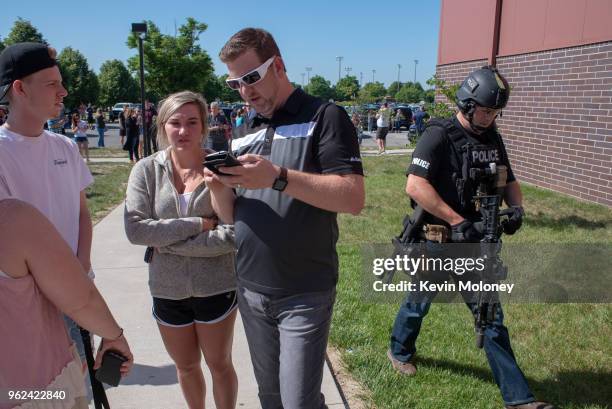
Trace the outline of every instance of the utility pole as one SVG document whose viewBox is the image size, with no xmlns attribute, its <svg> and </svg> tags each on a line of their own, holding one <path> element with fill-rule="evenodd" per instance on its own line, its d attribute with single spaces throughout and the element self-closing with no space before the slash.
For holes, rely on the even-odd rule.
<svg viewBox="0 0 612 409">
<path fill-rule="evenodd" d="M 304 88 L 304 83 L 305 73 L 301 73 L 302 81 L 302 88 Z"/>
<path fill-rule="evenodd" d="M 307 73 L 307 84 L 309 84 L 310 80 L 310 72 L 312 71 L 312 67 L 305 67 L 305 69 Z"/>
<path fill-rule="evenodd" d="M 416 85 L 416 75 L 417 69 L 418 59 L 415 59 L 414 61 L 415 65 L 414 70 L 414 82 Z"/>
<path fill-rule="evenodd" d="M 338 81 L 340 81 L 341 77 L 341 67 L 342 61 L 344 57 L 342 56 L 337 56 L 336 59 L 338 61 L 339 65 L 338 77 Z"/>
<path fill-rule="evenodd" d="M 345 70 L 347 74 L 346 73 L 347 78 L 349 76 L 351 71 L 352 71 L 352 68 L 350 67 L 345 67 Z"/>
<path fill-rule="evenodd" d="M 372 81 L 374 84 L 375 80 L 375 76 L 376 70 L 374 69 L 372 69 Z"/>
<path fill-rule="evenodd" d="M 363 86 L 363 72 L 360 72 L 360 84 L 358 85 Z"/>
<path fill-rule="evenodd" d="M 397 79 L 398 85 L 398 93 L 400 89 L 400 71 L 402 66 L 400 65 L 402 64 L 397 64 L 398 70 L 398 75 Z"/>
</svg>

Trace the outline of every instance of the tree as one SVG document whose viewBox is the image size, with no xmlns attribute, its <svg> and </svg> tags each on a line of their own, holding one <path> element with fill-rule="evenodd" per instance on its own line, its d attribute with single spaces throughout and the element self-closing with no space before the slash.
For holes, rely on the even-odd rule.
<svg viewBox="0 0 612 409">
<path fill-rule="evenodd" d="M 68 92 L 67 96 L 64 100 L 64 104 L 68 107 L 73 108 L 77 107 L 81 102 L 86 103 L 97 103 L 99 92 L 99 83 L 96 75 L 89 67 L 86 58 L 77 50 L 67 47 L 58 55 L 58 63 L 63 79 L 64 85 Z"/>
<path fill-rule="evenodd" d="M 225 82 L 228 77 L 228 74 L 225 74 L 217 78 L 217 80 L 219 87 L 219 93 L 218 98 L 222 101 L 234 102 L 241 101 L 242 99 L 238 91 L 230 88 Z"/>
<path fill-rule="evenodd" d="M 144 41 L 145 88 L 162 97 L 177 91 L 190 90 L 204 93 L 215 89 L 217 80 L 214 75 L 212 62 L 208 54 L 197 44 L 200 34 L 207 30 L 207 25 L 189 17 L 186 23 L 180 27 L 176 36 L 162 34 L 157 26 L 151 21 L 147 21 L 148 31 Z M 131 71 L 138 75 L 139 71 L 139 58 L 138 54 L 128 59 L 128 66 Z M 126 41 L 129 48 L 138 49 L 138 40 L 137 35 L 132 32 Z M 211 97 L 205 94 L 208 99 Z"/>
<path fill-rule="evenodd" d="M 392 96 L 397 99 L 397 95 L 399 91 L 401 88 L 405 83 L 395 81 L 391 83 L 387 89 L 388 90 L 388 94 Z"/>
<path fill-rule="evenodd" d="M 356 76 L 347 76 L 342 78 L 335 86 L 334 90 L 336 98 L 340 101 L 344 101 L 353 100 L 357 97 L 359 90 L 359 83 Z"/>
<path fill-rule="evenodd" d="M 441 102 L 433 103 L 431 107 L 428 110 L 431 117 L 438 117 L 447 118 L 453 116 L 455 113 L 454 107 L 456 103 L 456 93 L 460 85 L 459 83 L 451 85 L 449 85 L 443 80 L 435 75 L 428 80 L 427 79 L 427 84 L 431 86 L 435 86 L 436 90 L 447 98 L 448 103 Z"/>
<path fill-rule="evenodd" d="M 334 99 L 334 91 L 331 86 L 329 81 L 323 77 L 318 75 L 314 75 L 310 80 L 309 84 L 305 88 L 307 93 L 325 100 Z"/>
<path fill-rule="evenodd" d="M 41 43 L 48 44 L 42 35 L 31 23 L 31 22 L 20 17 L 18 17 L 6 39 L 4 41 L 4 45 L 7 46 L 12 45 L 16 43 L 23 42 L 36 42 Z"/>
<path fill-rule="evenodd" d="M 398 101 L 409 103 L 418 103 L 421 99 L 422 91 L 417 88 L 412 84 L 404 84 L 400 90 L 396 95 L 397 102 Z"/>
<path fill-rule="evenodd" d="M 363 88 L 359 91 L 360 99 L 363 103 L 372 103 L 380 100 L 385 97 L 387 92 L 383 84 L 379 82 L 372 82 L 365 84 Z"/>
<path fill-rule="evenodd" d="M 139 100 L 139 86 L 137 82 L 132 76 L 126 67 L 121 61 L 116 59 L 110 60 L 103 63 L 100 69 L 100 73 L 98 77 L 100 87 L 99 102 L 102 106 L 111 106 L 118 102 L 126 102 Z"/>
<path fill-rule="evenodd" d="M 4 43 L 0 37 L 0 52 L 2 52 L 6 47 Z"/>
</svg>

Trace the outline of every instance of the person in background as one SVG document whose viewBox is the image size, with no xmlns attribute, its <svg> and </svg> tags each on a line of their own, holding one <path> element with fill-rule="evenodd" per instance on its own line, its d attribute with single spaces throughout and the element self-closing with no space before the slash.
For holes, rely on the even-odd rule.
<svg viewBox="0 0 612 409">
<path fill-rule="evenodd" d="M 401 132 L 401 121 L 403 116 L 401 110 L 399 109 L 397 109 L 394 119 L 394 127 L 396 132 Z"/>
<path fill-rule="evenodd" d="M 429 118 L 429 114 L 426 112 L 426 108 L 423 104 L 418 111 L 414 114 L 414 120 L 417 136 L 418 139 L 425 129 L 426 122 Z"/>
<path fill-rule="evenodd" d="M 354 112 L 351 117 L 351 121 L 353 124 L 355 128 L 358 140 L 359 145 L 361 146 L 363 138 L 363 130 L 361 125 L 361 121 L 358 113 Z"/>
<path fill-rule="evenodd" d="M 80 153 L 83 158 L 88 162 L 90 161 L 89 157 L 88 140 L 87 134 L 88 126 L 86 122 L 80 119 L 79 114 L 73 114 L 72 121 L 72 131 L 74 135 L 74 139 L 77 144 Z"/>
<path fill-rule="evenodd" d="M 126 146 L 129 153 L 130 162 L 138 161 L 140 160 L 139 149 L 139 142 L 140 128 L 137 110 L 133 108 L 127 108 L 127 111 L 124 112 L 125 117 L 126 137 L 125 148 Z"/>
<path fill-rule="evenodd" d="M 206 147 L 215 151 L 224 151 L 228 150 L 228 141 L 226 135 L 226 131 L 229 127 L 229 122 L 222 110 L 220 108 L 218 102 L 214 101 L 210 105 L 209 127 L 209 134 L 206 143 Z"/>
<path fill-rule="evenodd" d="M 95 120 L 97 132 L 98 132 L 99 137 L 97 145 L 99 147 L 105 147 L 104 139 L 106 126 L 105 125 L 104 114 L 101 108 L 98 108 L 96 112 Z"/>
<path fill-rule="evenodd" d="M 387 102 L 385 102 L 378 112 L 376 116 L 377 120 L 377 128 L 376 139 L 378 147 L 378 155 L 386 153 L 386 137 L 388 133 L 392 114 Z"/>
<path fill-rule="evenodd" d="M 212 207 L 210 192 L 204 180 L 202 163 L 205 155 L 201 147 L 207 133 L 207 107 L 202 95 L 189 91 L 182 91 L 169 96 L 161 103 L 157 121 L 158 137 L 162 150 L 142 160 L 134 166 L 129 179 L 125 207 L 125 228 L 128 239 L 135 244 L 150 246 L 149 271 L 149 282 L 153 303 L 153 313 L 166 349 L 176 366 L 178 378 L 188 408 L 204 408 L 205 387 L 201 364 L 202 352 L 212 375 L 213 383 L 212 387 L 216 409 L 231 409 L 235 408 L 237 393 L 237 377 L 232 363 L 231 354 L 234 325 L 236 314 L 236 286 L 234 274 L 234 258 L 235 252 L 233 226 L 220 223 Z"/>
<path fill-rule="evenodd" d="M 87 122 L 89 126 L 91 129 L 92 130 L 95 128 L 94 109 L 90 102 L 89 104 L 88 102 L 86 110 L 87 116 Z"/>
<path fill-rule="evenodd" d="M 120 112 L 118 117 L 119 123 L 119 127 L 120 143 L 123 147 L 125 143 L 126 133 L 126 123 L 127 113 L 129 108 L 126 104 L 123 108 L 122 112 Z M 128 150 L 125 147 L 124 148 L 124 150 Z"/>
<path fill-rule="evenodd" d="M 146 130 L 143 129 L 143 136 L 147 134 L 150 139 L 151 143 L 151 147 L 153 152 L 158 152 L 158 147 L 156 133 L 155 119 L 157 115 L 157 111 L 155 105 L 150 102 L 149 100 L 145 100 L 145 106 L 144 117 L 146 120 Z"/>
<path fill-rule="evenodd" d="M 4 390 L 57 390 L 66 392 L 66 399 L 53 401 L 53 408 L 88 409 L 88 401 L 82 362 L 65 329 L 62 313 L 70 317 L 81 326 L 102 338 L 93 369 L 99 369 L 104 352 L 111 350 L 119 353 L 127 359 L 120 367 L 121 375 L 126 377 L 133 364 L 133 356 L 122 329 L 117 323 L 92 281 L 88 279 L 82 265 L 53 225 L 35 207 L 15 199 L 0 200 L 0 309 L 2 316 L 0 323 L 0 387 Z M 35 407 L 36 401 L 24 400 L 6 402 L 3 398 L 0 402 L 0 409 L 6 409 L 14 407 Z"/>
</svg>

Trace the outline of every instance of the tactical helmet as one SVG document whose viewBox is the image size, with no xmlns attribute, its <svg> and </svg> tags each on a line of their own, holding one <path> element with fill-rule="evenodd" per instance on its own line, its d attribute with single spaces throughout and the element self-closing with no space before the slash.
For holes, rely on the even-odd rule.
<svg viewBox="0 0 612 409">
<path fill-rule="evenodd" d="M 457 105 L 460 110 L 465 113 L 473 112 L 474 104 L 483 107 L 493 109 L 503 109 L 506 105 L 509 99 L 510 89 L 509 85 L 505 78 L 501 75 L 495 67 L 489 66 L 485 66 L 470 73 L 456 93 Z"/>
</svg>

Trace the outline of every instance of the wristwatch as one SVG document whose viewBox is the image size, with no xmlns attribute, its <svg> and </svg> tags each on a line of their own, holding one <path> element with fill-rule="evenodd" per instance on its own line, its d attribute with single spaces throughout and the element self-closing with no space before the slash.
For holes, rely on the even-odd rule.
<svg viewBox="0 0 612 409">
<path fill-rule="evenodd" d="M 281 166 L 280 170 L 280 174 L 275 180 L 272 186 L 273 189 L 279 191 L 284 191 L 288 183 L 287 176 L 287 169 Z"/>
</svg>

